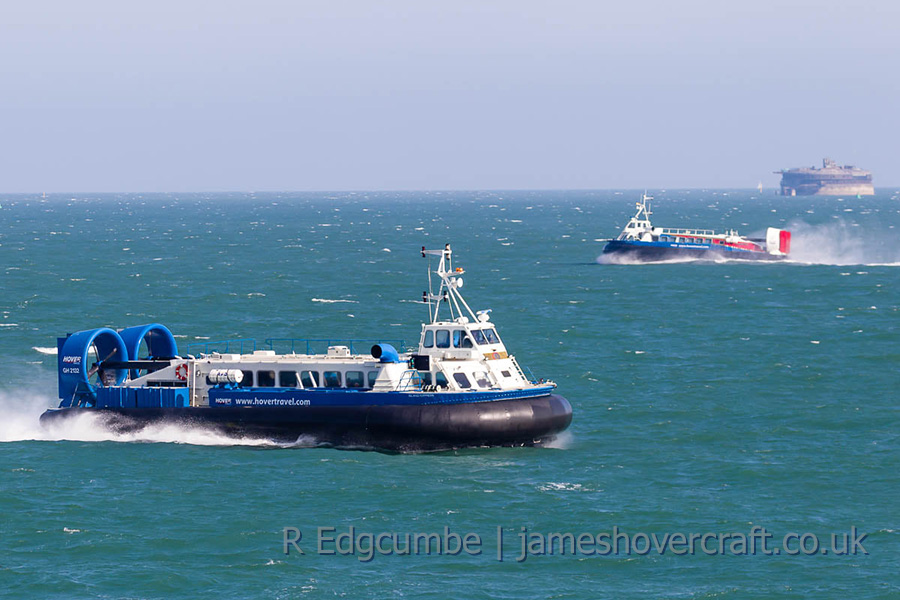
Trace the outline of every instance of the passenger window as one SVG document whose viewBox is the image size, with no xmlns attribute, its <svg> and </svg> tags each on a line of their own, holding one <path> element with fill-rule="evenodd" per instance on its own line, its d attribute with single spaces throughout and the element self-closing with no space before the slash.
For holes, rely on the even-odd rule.
<svg viewBox="0 0 900 600">
<path fill-rule="evenodd" d="M 317 372 L 311 371 L 301 371 L 301 381 L 303 386 L 307 388 L 312 388 L 319 387 L 319 376 Z"/>
<path fill-rule="evenodd" d="M 279 371 L 279 387 L 296 388 L 298 385 L 298 377 L 296 371 Z"/>
<path fill-rule="evenodd" d="M 378 371 L 369 371 L 367 374 L 367 380 L 368 386 L 369 388 L 373 388 L 378 375 Z"/>
<path fill-rule="evenodd" d="M 500 341 L 494 329 L 488 329 L 484 331 L 485 335 L 489 344 L 499 344 Z"/>
<path fill-rule="evenodd" d="M 482 388 L 489 388 L 491 385 L 486 372 L 475 372 L 474 375 L 477 385 Z"/>
<path fill-rule="evenodd" d="M 348 371 L 346 374 L 346 386 L 349 388 L 363 388 L 365 381 L 364 375 L 362 371 Z"/>
<path fill-rule="evenodd" d="M 471 385 L 468 379 L 464 373 L 454 373 L 453 377 L 457 383 L 461 388 L 466 389 L 471 388 Z"/>
<path fill-rule="evenodd" d="M 423 347 L 430 348 L 434 346 L 434 330 L 426 330 L 424 338 Z"/>
<path fill-rule="evenodd" d="M 257 374 L 257 385 L 260 387 L 274 387 L 275 383 L 275 371 L 258 371 Z"/>
<path fill-rule="evenodd" d="M 239 385 L 241 387 L 253 387 L 254 377 L 254 372 L 250 370 L 242 370 L 243 378 Z"/>
<path fill-rule="evenodd" d="M 435 376 L 435 385 L 438 387 L 444 388 L 448 387 L 448 381 L 444 373 L 440 371 L 438 371 Z"/>
<path fill-rule="evenodd" d="M 341 373 L 332 371 L 333 372 L 324 372 L 323 376 L 324 382 L 324 387 L 332 388 L 337 387 L 341 387 Z"/>
<path fill-rule="evenodd" d="M 453 338 L 453 347 L 461 347 L 461 339 L 464 332 L 461 330 L 453 330 L 452 334 Z"/>
<path fill-rule="evenodd" d="M 472 332 L 476 344 L 483 345 L 487 343 L 484 335 L 481 330 L 476 330 Z"/>
<path fill-rule="evenodd" d="M 509 371 L 505 370 L 503 370 L 502 372 L 501 370 L 501 375 L 506 378 L 507 378 L 511 377 L 511 373 Z"/>
<path fill-rule="evenodd" d="M 441 348 L 450 348 L 450 334 L 449 330 L 437 330 L 436 341 L 436 347 Z"/>
<path fill-rule="evenodd" d="M 431 372 L 427 371 L 419 371 L 419 374 L 422 380 L 423 385 L 429 386 L 432 385 L 432 377 Z"/>
</svg>

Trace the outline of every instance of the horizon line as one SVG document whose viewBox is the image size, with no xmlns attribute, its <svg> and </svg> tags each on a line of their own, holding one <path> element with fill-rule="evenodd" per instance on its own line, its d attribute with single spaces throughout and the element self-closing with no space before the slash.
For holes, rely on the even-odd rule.
<svg viewBox="0 0 900 600">
<path fill-rule="evenodd" d="M 746 187 L 659 187 L 645 186 L 641 187 L 578 188 L 411 188 L 357 189 L 301 189 L 225 190 L 175 190 L 159 191 L 145 190 L 125 191 L 121 190 L 103 191 L 42 191 L 10 192 L 0 191 L 0 196 L 89 195 L 127 194 L 131 195 L 152 194 L 308 194 L 312 193 L 325 194 L 394 193 L 451 193 L 516 192 L 625 192 L 656 191 L 660 192 L 673 191 L 754 191 L 760 193 L 756 186 Z M 875 189 L 877 196 L 879 190 L 898 190 L 899 186 L 880 186 Z M 778 192 L 779 186 L 764 187 L 762 193 L 769 191 Z M 855 194 L 839 194 L 830 196 L 855 196 Z"/>
</svg>

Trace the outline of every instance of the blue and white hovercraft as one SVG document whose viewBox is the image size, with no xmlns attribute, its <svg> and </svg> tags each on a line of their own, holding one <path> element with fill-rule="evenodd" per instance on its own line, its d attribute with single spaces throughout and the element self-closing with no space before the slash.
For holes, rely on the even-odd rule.
<svg viewBox="0 0 900 600">
<path fill-rule="evenodd" d="M 725 259 L 773 261 L 786 259 L 790 251 L 791 232 L 771 227 L 767 228 L 765 238 L 746 238 L 733 229 L 721 234 L 705 229 L 687 229 L 655 227 L 650 222 L 652 197 L 643 194 L 635 215 L 631 218 L 617 238 L 608 241 L 603 250 L 603 258 L 620 257 L 646 262 L 675 259 Z"/>
<path fill-rule="evenodd" d="M 568 400 L 554 393 L 555 383 L 527 378 L 514 357 L 508 353 L 486 311 L 473 312 L 460 294 L 463 269 L 452 269 L 450 244 L 440 250 L 422 250 L 422 255 L 438 257 L 437 271 L 429 270 L 429 291 L 423 293 L 430 321 L 423 324 L 417 350 L 401 353 L 388 343 L 375 343 L 369 355 L 352 354 L 352 345 L 329 345 L 325 354 L 299 353 L 293 351 L 299 340 L 290 339 L 291 353 L 278 354 L 272 349 L 256 350 L 255 342 L 239 341 L 239 353 L 213 351 L 180 357 L 173 334 L 160 323 L 115 330 L 106 328 L 81 331 L 58 339 L 58 379 L 60 407 L 46 411 L 41 419 L 45 424 L 85 413 L 101 415 L 105 426 L 117 430 L 136 430 L 152 423 L 169 421 L 210 426 L 234 436 L 257 435 L 280 442 L 292 442 L 307 436 L 324 445 L 403 451 L 420 451 L 479 446 L 538 445 L 551 440 L 571 423 L 572 411 Z M 436 292 L 432 286 L 432 273 L 441 280 Z"/>
</svg>

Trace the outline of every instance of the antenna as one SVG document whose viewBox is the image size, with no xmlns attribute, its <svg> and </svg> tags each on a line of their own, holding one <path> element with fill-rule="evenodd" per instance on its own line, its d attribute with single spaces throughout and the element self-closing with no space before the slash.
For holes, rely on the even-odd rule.
<svg viewBox="0 0 900 600">
<path fill-rule="evenodd" d="M 452 252 L 449 242 L 442 250 L 428 250 L 423 247 L 421 252 L 423 257 L 436 256 L 440 257 L 436 271 L 432 271 L 430 264 L 428 269 L 429 285 L 428 291 L 423 293 L 423 301 L 429 305 L 429 319 L 433 323 L 438 321 L 441 303 L 446 302 L 450 313 L 450 321 L 467 315 L 473 322 L 478 320 L 475 314 L 465 301 L 459 290 L 463 287 L 462 275 L 466 272 L 458 266 L 455 270 L 452 266 Z M 440 280 L 440 284 L 435 294 L 431 275 L 437 275 Z"/>
</svg>

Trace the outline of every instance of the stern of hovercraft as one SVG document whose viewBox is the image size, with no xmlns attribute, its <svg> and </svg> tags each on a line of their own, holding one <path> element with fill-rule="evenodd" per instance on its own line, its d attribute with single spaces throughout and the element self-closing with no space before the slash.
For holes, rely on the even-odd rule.
<svg viewBox="0 0 900 600">
<path fill-rule="evenodd" d="M 146 352 L 148 356 L 142 362 L 170 359 L 177 356 L 177 347 L 174 337 L 167 328 L 157 323 L 125 328 L 119 332 L 107 327 L 75 332 L 57 340 L 58 354 L 58 390 L 61 408 L 85 406 L 95 407 L 106 406 L 183 406 L 187 395 L 187 389 L 150 389 L 121 387 L 127 379 L 139 377 L 139 370 L 130 367 L 140 360 L 139 356 Z"/>
</svg>

